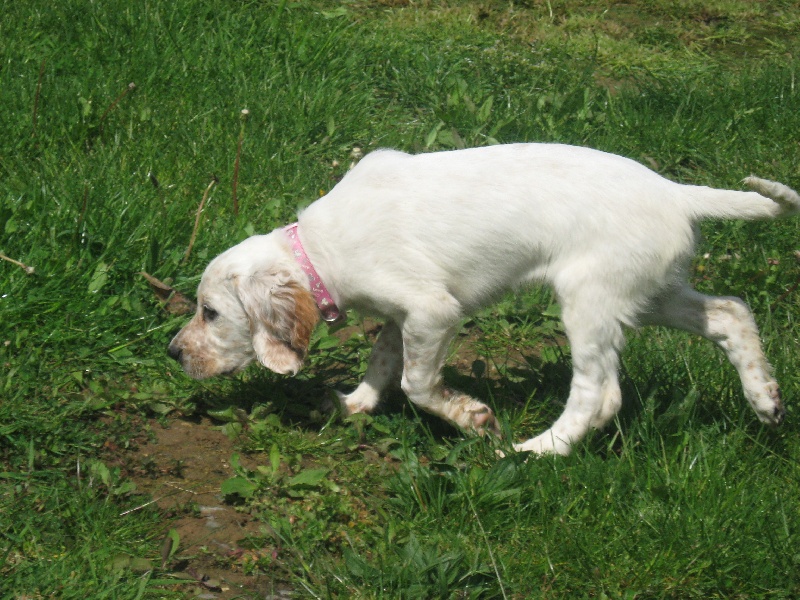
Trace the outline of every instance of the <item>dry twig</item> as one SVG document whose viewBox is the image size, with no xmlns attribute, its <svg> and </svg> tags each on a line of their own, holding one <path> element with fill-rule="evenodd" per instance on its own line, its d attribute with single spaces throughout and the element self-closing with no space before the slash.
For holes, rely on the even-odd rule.
<svg viewBox="0 0 800 600">
<path fill-rule="evenodd" d="M 167 312 L 174 315 L 180 315 L 189 313 L 193 313 L 196 309 L 196 303 L 177 290 L 147 273 L 143 271 L 139 273 L 146 279 L 152 290 Z"/>
<path fill-rule="evenodd" d="M 26 265 L 21 262 L 11 258 L 4 254 L 5 253 L 0 252 L 0 259 L 7 261 L 22 268 L 29 275 L 33 274 L 35 270 L 34 267 Z"/>
<path fill-rule="evenodd" d="M 102 130 L 103 123 L 105 119 L 114 109 L 121 100 L 130 92 L 136 88 L 136 84 L 132 81 L 115 99 L 108 107 L 100 118 L 99 123 L 99 129 Z"/>
<path fill-rule="evenodd" d="M 196 212 L 195 221 L 193 229 L 187 249 L 182 262 L 185 264 L 188 260 L 196 238 L 199 227 L 202 212 L 209 194 L 214 185 L 218 183 L 218 179 L 214 174 L 211 181 L 206 189 Z"/>
<path fill-rule="evenodd" d="M 245 131 L 245 125 L 249 112 L 246 108 L 241 111 L 241 124 L 236 153 L 232 186 L 232 191 L 233 209 L 234 215 L 238 217 L 239 212 L 237 191 L 238 187 L 238 178 L 242 145 Z"/>
</svg>

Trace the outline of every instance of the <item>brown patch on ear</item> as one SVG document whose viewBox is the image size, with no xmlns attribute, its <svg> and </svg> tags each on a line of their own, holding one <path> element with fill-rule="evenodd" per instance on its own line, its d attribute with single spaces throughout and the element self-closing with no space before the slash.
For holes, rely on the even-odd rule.
<svg viewBox="0 0 800 600">
<path fill-rule="evenodd" d="M 312 294 L 284 273 L 268 273 L 260 272 L 238 284 L 239 297 L 250 322 L 251 334 L 253 347 L 259 361 L 269 369 L 282 374 L 296 374 L 300 369 L 307 353 L 311 335 L 320 315 Z"/>
<path fill-rule="evenodd" d="M 307 290 L 295 284 L 291 284 L 288 287 L 293 297 L 295 309 L 294 314 L 294 324 L 289 342 L 290 346 L 301 358 L 305 358 L 307 354 L 311 336 L 315 327 L 319 320 L 320 314 L 317 306 L 312 294 Z"/>
</svg>

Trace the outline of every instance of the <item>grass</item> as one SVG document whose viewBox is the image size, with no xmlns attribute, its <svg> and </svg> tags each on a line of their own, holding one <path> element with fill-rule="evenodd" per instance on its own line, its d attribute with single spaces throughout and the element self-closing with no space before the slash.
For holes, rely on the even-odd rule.
<svg viewBox="0 0 800 600">
<path fill-rule="evenodd" d="M 800 95 L 796 89 L 798 9 L 791 2 L 638 2 L 600 8 L 585 1 L 424 3 L 414 8 L 391 2 L 142 2 L 33 2 L 2 3 L 0 63 L 0 252 L 35 271 L 2 259 L 0 269 L 0 597 L 181 597 L 187 593 L 160 552 L 169 517 L 152 508 L 129 511 L 144 504 L 123 469 L 105 464 L 109 447 L 123 452 L 141 436 L 140 416 L 168 419 L 210 413 L 254 462 L 239 461 L 222 490 L 263 524 L 264 537 L 253 539 L 248 572 L 262 572 L 300 597 L 345 598 L 790 598 L 800 595 L 800 481 L 797 413 L 798 223 L 708 223 L 695 271 L 698 287 L 712 293 L 741 295 L 753 306 L 788 406 L 787 422 L 778 432 L 765 431 L 746 407 L 734 371 L 711 345 L 663 329 L 631 334 L 623 359 L 624 410 L 617 425 L 589 440 L 569 458 L 496 458 L 491 442 L 466 438 L 392 397 L 383 415 L 331 423 L 316 409 L 327 385 L 350 386 L 363 371 L 370 334 L 360 330 L 341 343 L 321 328 L 304 375 L 290 382 L 253 368 L 236 379 L 193 383 L 167 363 L 163 348 L 184 320 L 161 310 L 138 272 L 146 271 L 190 294 L 209 258 L 248 235 L 277 227 L 335 184 L 348 167 L 353 147 L 424 151 L 516 141 L 555 141 L 589 145 L 632 157 L 676 180 L 732 188 L 749 172 L 799 186 Z M 536 290 L 487 309 L 466 324 L 446 374 L 453 384 L 489 400 L 518 440 L 544 428 L 558 413 L 568 390 L 569 356 L 549 294 Z M 194 244 L 187 257 L 198 205 L 208 189 Z"/>
</svg>

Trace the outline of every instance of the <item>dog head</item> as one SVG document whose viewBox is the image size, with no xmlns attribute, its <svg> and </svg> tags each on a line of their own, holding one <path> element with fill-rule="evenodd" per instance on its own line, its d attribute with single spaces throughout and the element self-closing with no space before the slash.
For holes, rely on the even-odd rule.
<svg viewBox="0 0 800 600">
<path fill-rule="evenodd" d="M 295 375 L 303 365 L 312 332 L 320 316 L 305 275 L 295 262 L 280 231 L 264 236 L 254 236 L 226 251 L 211 262 L 202 276 L 197 295 L 198 307 L 195 316 L 174 338 L 169 345 L 167 354 L 179 362 L 188 375 L 197 379 L 236 372 L 244 368 L 255 358 L 272 372 Z"/>
</svg>

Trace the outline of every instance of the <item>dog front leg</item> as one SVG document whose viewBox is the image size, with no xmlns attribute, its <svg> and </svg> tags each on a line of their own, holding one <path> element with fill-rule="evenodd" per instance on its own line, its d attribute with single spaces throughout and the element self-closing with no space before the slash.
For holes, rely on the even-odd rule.
<svg viewBox="0 0 800 600">
<path fill-rule="evenodd" d="M 499 425 L 491 409 L 483 403 L 478 401 L 463 393 L 444 387 L 441 374 L 447 349 L 456 329 L 455 326 L 436 327 L 428 323 L 417 323 L 408 320 L 403 326 L 403 370 L 401 386 L 411 402 L 425 411 L 440 417 L 463 430 L 475 432 L 480 436 L 487 432 L 500 436 Z"/>
<path fill-rule="evenodd" d="M 383 327 L 372 349 L 364 379 L 352 393 L 348 394 L 337 393 L 341 411 L 345 415 L 361 412 L 369 413 L 379 404 L 383 391 L 392 384 L 399 381 L 402 370 L 403 350 L 403 342 L 399 327 L 393 321 L 387 321 Z"/>
<path fill-rule="evenodd" d="M 514 447 L 519 451 L 531 451 L 537 454 L 551 454 L 568 455 L 574 444 L 580 441 L 593 429 L 600 429 L 614 418 L 621 406 L 622 401 L 617 372 L 619 360 L 619 351 L 624 343 L 624 336 L 618 318 L 604 317 L 596 312 L 592 313 L 588 303 L 577 307 L 565 306 L 562 316 L 572 350 L 573 374 L 570 391 L 564 411 L 549 430 Z"/>
</svg>

